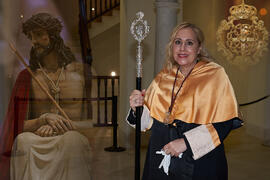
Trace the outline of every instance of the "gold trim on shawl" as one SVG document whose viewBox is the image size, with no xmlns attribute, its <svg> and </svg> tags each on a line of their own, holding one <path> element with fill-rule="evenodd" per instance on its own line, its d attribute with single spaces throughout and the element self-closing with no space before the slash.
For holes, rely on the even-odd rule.
<svg viewBox="0 0 270 180">
<path fill-rule="evenodd" d="M 221 144 L 218 134 L 216 130 L 212 124 L 207 124 L 209 125 L 206 125 L 207 130 L 208 129 L 210 136 L 211 134 L 212 140 L 212 141 L 215 147 L 216 147 Z"/>
<path fill-rule="evenodd" d="M 213 62 L 209 62 L 205 60 L 200 60 L 195 66 L 189 77 L 185 81 L 182 88 L 177 97 L 173 108 L 171 114 L 172 117 L 168 123 L 172 123 L 173 119 L 178 119 L 187 123 L 206 124 L 226 121 L 238 116 L 238 106 L 232 86 L 226 73 L 223 67 Z M 165 68 L 158 74 L 149 87 L 146 92 L 145 99 L 145 104 L 150 111 L 150 116 L 164 123 L 165 115 L 170 105 L 172 89 L 177 69 L 176 65 L 170 72 Z M 184 76 L 179 72 L 174 94 L 179 87 L 184 78 Z"/>
</svg>

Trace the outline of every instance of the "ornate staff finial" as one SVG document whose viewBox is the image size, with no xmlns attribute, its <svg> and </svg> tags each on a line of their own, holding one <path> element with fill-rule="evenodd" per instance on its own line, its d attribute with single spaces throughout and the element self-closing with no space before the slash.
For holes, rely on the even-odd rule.
<svg viewBox="0 0 270 180">
<path fill-rule="evenodd" d="M 148 35 L 150 28 L 148 25 L 146 20 L 143 20 L 144 14 L 144 13 L 140 11 L 141 12 L 137 12 L 136 15 L 137 18 L 132 22 L 130 29 L 130 31 L 136 41 L 137 40 L 140 44 L 143 39 L 144 41 L 144 38 Z"/>
<path fill-rule="evenodd" d="M 136 17 L 137 17 L 132 23 L 130 29 L 130 31 L 136 41 L 138 41 L 137 52 L 136 58 L 137 64 L 137 68 L 136 66 L 137 72 L 137 77 L 142 77 L 142 63 L 141 65 L 142 57 L 142 53 L 143 49 L 142 48 L 141 43 L 145 38 L 148 34 L 150 30 L 150 28 L 148 25 L 146 20 L 143 20 L 144 14 L 144 13 L 140 11 L 136 13 Z"/>
</svg>

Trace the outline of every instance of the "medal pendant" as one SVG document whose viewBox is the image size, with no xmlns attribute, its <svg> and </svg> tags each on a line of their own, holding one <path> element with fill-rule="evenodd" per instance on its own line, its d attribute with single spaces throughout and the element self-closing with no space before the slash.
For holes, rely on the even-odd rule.
<svg viewBox="0 0 270 180">
<path fill-rule="evenodd" d="M 165 119 L 165 124 L 169 124 L 171 117 L 171 116 L 170 112 L 166 112 L 165 118 L 164 121 Z"/>
</svg>

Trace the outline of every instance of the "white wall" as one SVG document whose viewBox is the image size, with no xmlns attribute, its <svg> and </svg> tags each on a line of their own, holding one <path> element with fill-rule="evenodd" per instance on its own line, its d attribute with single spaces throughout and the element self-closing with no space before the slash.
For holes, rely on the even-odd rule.
<svg viewBox="0 0 270 180">
<path fill-rule="evenodd" d="M 115 71 L 119 76 L 120 72 L 120 58 L 119 54 L 120 52 L 119 48 L 120 44 L 120 27 L 119 23 L 108 30 L 98 35 L 92 39 L 91 38 L 91 43 L 93 59 L 93 63 L 92 65 L 95 70 L 97 75 L 108 76 L 110 75 L 111 71 Z"/>
</svg>

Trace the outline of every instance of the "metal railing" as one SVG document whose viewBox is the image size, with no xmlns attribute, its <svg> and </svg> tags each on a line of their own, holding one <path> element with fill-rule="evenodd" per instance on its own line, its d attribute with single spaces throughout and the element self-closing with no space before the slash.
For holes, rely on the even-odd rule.
<svg viewBox="0 0 270 180">
<path fill-rule="evenodd" d="M 105 15 L 110 12 L 115 8 L 120 6 L 120 0 L 86 0 L 86 9 L 88 13 L 88 23 L 89 23 L 97 19 L 103 17 L 101 16 Z"/>
<path fill-rule="evenodd" d="M 92 76 L 91 67 L 93 59 L 92 57 L 91 46 L 89 36 L 88 27 L 88 23 L 108 13 L 113 11 L 111 10 L 119 6 L 120 6 L 120 0 L 79 0 L 79 28 L 80 40 L 82 52 L 82 58 L 84 63 L 89 65 L 89 67 L 85 69 L 86 87 L 87 96 L 86 97 L 86 101 L 97 102 L 97 121 L 96 126 L 110 126 L 113 122 L 108 120 L 108 102 L 112 101 L 111 104 L 118 102 L 113 102 L 113 100 L 118 98 L 113 98 L 115 95 L 115 81 L 117 80 L 119 85 L 119 76 L 111 77 L 113 76 Z M 97 80 L 97 97 L 91 97 L 91 93 L 93 85 L 93 80 Z M 111 81 L 112 93 L 110 97 L 108 97 L 108 91 L 107 87 L 109 81 Z M 101 107 L 102 103 L 104 103 L 104 121 L 101 122 Z M 104 84 L 104 97 L 101 97 L 101 80 Z M 91 103 L 88 103 L 89 107 L 89 113 L 92 108 Z M 88 117 L 92 117 L 91 113 Z"/>
<path fill-rule="evenodd" d="M 117 112 L 114 112 L 114 106 L 117 106 L 117 98 L 116 93 L 118 96 L 119 82 L 119 76 L 93 76 L 92 79 L 97 81 L 97 97 L 95 98 L 91 98 L 92 102 L 96 101 L 97 103 L 97 110 L 96 115 L 97 113 L 97 123 L 93 125 L 100 127 L 101 126 L 112 126 L 114 116 L 115 117 L 117 117 Z M 111 119 L 109 119 L 108 105 L 110 102 L 111 108 Z M 109 88 L 110 90 L 110 96 L 108 95 L 109 93 Z M 102 119 L 102 115 L 104 115 L 103 117 Z M 100 90 L 104 89 L 103 90 L 103 91 Z M 103 111 L 103 112 L 100 111 L 104 110 Z M 117 87 L 116 85 L 117 82 Z"/>
</svg>

